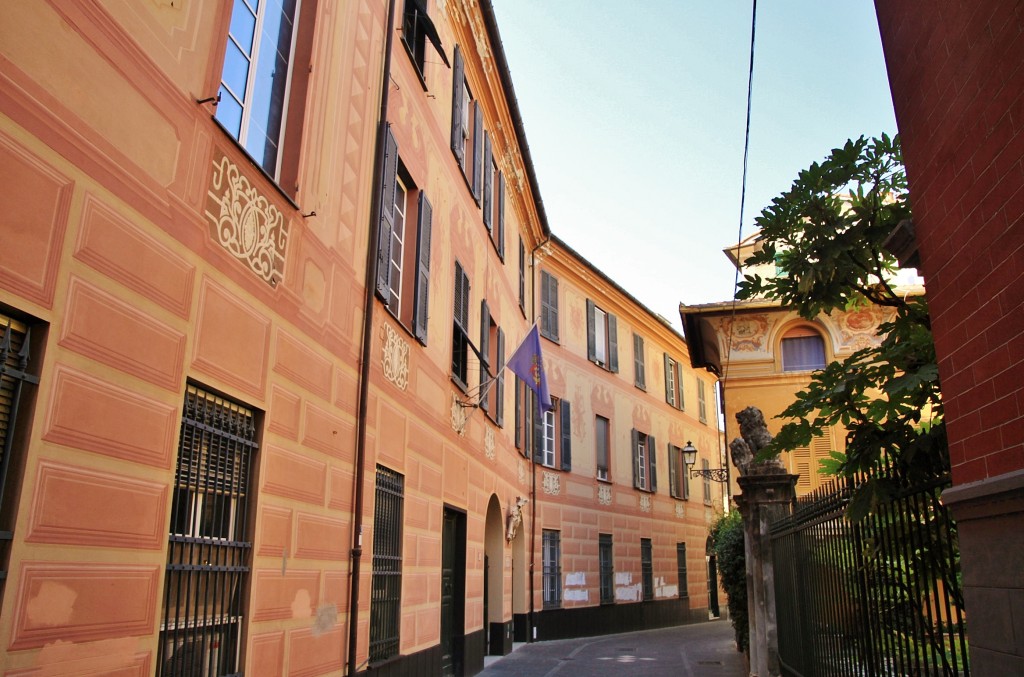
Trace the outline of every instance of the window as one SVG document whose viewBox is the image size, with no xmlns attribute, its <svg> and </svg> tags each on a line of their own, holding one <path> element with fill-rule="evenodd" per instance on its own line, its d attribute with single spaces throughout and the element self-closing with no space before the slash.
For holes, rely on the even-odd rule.
<svg viewBox="0 0 1024 677">
<path fill-rule="evenodd" d="M 262 169 L 287 191 L 293 194 L 297 177 L 297 164 L 292 156 L 298 153 L 312 42 L 312 20 L 315 13 L 315 2 L 304 8 L 306 17 L 299 18 L 296 2 L 258 4 L 241 0 L 234 0 L 215 117 L 227 132 L 232 135 Z"/>
<path fill-rule="evenodd" d="M 490 313 L 487 302 L 482 300 L 481 307 L 480 379 L 481 387 L 480 406 L 490 418 L 500 426 L 503 426 L 505 348 L 503 331 L 498 327 Z"/>
<path fill-rule="evenodd" d="M 701 459 L 701 466 L 704 471 L 703 480 L 703 495 L 705 504 L 710 504 L 712 499 L 711 486 L 711 481 L 709 477 L 709 473 L 710 467 L 708 459 Z"/>
<path fill-rule="evenodd" d="M 426 50 L 426 41 L 429 40 L 447 67 L 449 64 L 442 48 L 441 42 L 435 26 L 429 17 L 426 6 L 427 0 L 406 0 L 402 17 L 402 41 L 421 79 L 425 78 Z"/>
<path fill-rule="evenodd" d="M 519 239 L 519 270 L 518 291 L 519 309 L 525 313 L 525 270 L 526 268 L 525 263 L 526 259 L 525 254 L 525 246 L 521 236 Z"/>
<path fill-rule="evenodd" d="M 389 310 L 422 344 L 426 345 L 429 296 L 432 207 L 423 191 L 418 191 L 399 161 L 397 145 L 389 126 L 387 131 L 379 232 L 376 291 Z"/>
<path fill-rule="evenodd" d="M 607 418 L 600 416 L 595 416 L 595 423 L 596 453 L 596 476 L 598 480 L 609 481 L 610 445 L 610 438 L 609 429 L 610 423 Z"/>
<path fill-rule="evenodd" d="M 34 396 L 34 388 L 25 389 L 25 385 L 37 385 L 40 379 L 32 373 L 38 370 L 39 359 L 33 352 L 32 327 L 0 311 L 0 591 L 5 581 L 9 555 L 8 545 L 13 538 L 17 505 L 15 485 L 19 482 L 22 458 L 20 452 L 21 440 L 28 437 L 18 433 L 20 427 L 26 424 L 31 400 Z"/>
<path fill-rule="evenodd" d="M 492 152 L 492 143 L 489 135 L 485 130 L 484 135 L 483 176 L 484 180 L 482 206 L 483 216 L 483 222 L 500 257 L 504 260 L 504 208 L 505 186 L 503 175 L 497 167 Z"/>
<path fill-rule="evenodd" d="M 641 538 L 641 565 L 642 593 L 644 602 L 654 598 L 654 586 L 652 548 L 652 540 L 647 538 Z"/>
<path fill-rule="evenodd" d="M 614 603 L 614 579 L 613 556 L 613 543 L 611 534 L 599 534 L 599 566 L 600 588 L 600 604 L 609 604 Z"/>
<path fill-rule="evenodd" d="M 656 475 L 655 442 L 653 437 L 633 428 L 631 435 L 634 475 L 634 487 L 646 491 L 655 492 L 657 487 Z"/>
<path fill-rule="evenodd" d="M 543 608 L 560 608 L 562 595 L 561 588 L 560 551 L 560 531 L 544 529 L 542 533 L 542 562 L 543 570 L 542 577 L 543 581 L 542 588 Z"/>
<path fill-rule="evenodd" d="M 456 260 L 454 287 L 452 366 L 452 378 L 465 390 L 468 386 L 468 363 L 470 342 L 468 330 L 469 316 L 469 293 L 470 287 L 468 277 L 460 263 Z"/>
<path fill-rule="evenodd" d="M 535 443 L 534 436 L 534 424 L 539 415 L 536 400 L 536 396 L 524 381 L 516 376 L 515 381 L 515 445 L 526 458 L 531 458 L 533 450 L 539 448 L 539 438 Z"/>
<path fill-rule="evenodd" d="M 677 543 L 677 560 L 678 584 L 679 598 L 688 597 L 687 575 L 686 546 L 685 542 Z"/>
<path fill-rule="evenodd" d="M 612 372 L 618 372 L 617 337 L 617 322 L 615 316 L 597 307 L 593 302 L 587 299 L 588 358 L 590 361 Z"/>
<path fill-rule="evenodd" d="M 454 56 L 453 79 L 453 100 L 451 146 L 452 150 L 475 199 L 479 202 L 482 196 L 483 180 L 483 133 L 482 110 L 474 98 L 465 75 L 465 65 L 460 48 L 456 46 Z"/>
<path fill-rule="evenodd" d="M 541 321 L 540 334 L 556 342 L 559 340 L 558 310 L 558 279 L 547 272 L 542 270 L 541 275 Z"/>
<path fill-rule="evenodd" d="M 781 342 L 782 360 L 783 371 L 806 371 L 824 369 L 826 361 L 824 342 L 818 333 L 807 327 L 798 327 L 786 332 Z"/>
<path fill-rule="evenodd" d="M 191 385 L 186 388 L 170 519 L 168 561 L 164 593 L 165 606 L 160 635 L 158 664 L 161 675 L 200 674 L 205 668 L 212 674 L 238 673 L 243 621 L 243 602 L 250 570 L 251 530 L 248 525 L 251 470 L 258 450 L 254 410 Z"/>
<path fill-rule="evenodd" d="M 642 390 L 646 390 L 645 378 L 644 341 L 642 336 L 634 333 L 633 337 L 634 359 L 634 385 Z"/>
<path fill-rule="evenodd" d="M 664 357 L 665 387 L 666 401 L 669 405 L 681 410 L 685 410 L 682 367 L 677 361 L 673 359 L 666 353 Z"/>
<path fill-rule="evenodd" d="M 370 612 L 369 660 L 373 662 L 382 661 L 398 655 L 401 613 L 402 537 L 404 498 L 404 476 L 379 464 L 376 468 L 376 479 Z"/>
<path fill-rule="evenodd" d="M 552 397 L 552 408 L 546 411 L 536 419 L 539 423 L 539 443 L 536 448 L 535 461 L 547 467 L 571 472 L 571 409 L 569 401 Z"/>
<path fill-rule="evenodd" d="M 705 382 L 697 378 L 698 405 L 699 417 L 700 422 L 707 424 L 707 409 L 705 389 Z"/>
<path fill-rule="evenodd" d="M 685 463 L 683 453 L 681 448 L 670 443 L 668 447 L 669 474 L 670 484 L 670 495 L 674 498 L 687 500 L 689 493 L 688 469 Z"/>
</svg>

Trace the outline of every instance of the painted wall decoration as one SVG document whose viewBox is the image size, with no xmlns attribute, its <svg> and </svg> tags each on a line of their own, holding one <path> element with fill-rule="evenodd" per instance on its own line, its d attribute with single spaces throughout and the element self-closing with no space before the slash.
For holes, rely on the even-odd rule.
<svg viewBox="0 0 1024 677">
<path fill-rule="evenodd" d="M 260 192 L 228 157 L 220 151 L 214 161 L 207 202 L 207 212 L 211 236 L 232 255 L 246 264 L 257 275 L 273 287 L 282 278 L 288 237 L 287 224 L 281 211 Z"/>
<path fill-rule="evenodd" d="M 882 339 L 876 335 L 879 325 L 892 319 L 895 314 L 895 310 L 882 308 L 875 306 L 865 306 L 846 313 L 838 313 L 832 318 L 839 327 L 839 339 L 842 347 L 854 351 L 878 345 Z"/>
<path fill-rule="evenodd" d="M 612 493 L 611 486 L 606 484 L 602 484 L 598 486 L 598 500 L 599 504 L 607 506 L 611 505 L 612 501 Z"/>
<path fill-rule="evenodd" d="M 719 340 L 724 345 L 725 341 L 731 339 L 731 352 L 765 352 L 767 348 L 767 337 L 772 323 L 768 315 L 764 314 L 755 315 L 744 315 L 736 317 L 727 317 L 719 319 Z"/>
<path fill-rule="evenodd" d="M 543 479 L 542 484 L 544 493 L 551 495 L 560 495 L 560 474 L 546 471 L 543 474 Z"/>
<path fill-rule="evenodd" d="M 390 324 L 384 322 L 383 327 L 384 334 L 382 356 L 382 368 L 385 378 L 401 390 L 406 390 L 409 382 L 409 360 L 410 346 Z"/>
</svg>

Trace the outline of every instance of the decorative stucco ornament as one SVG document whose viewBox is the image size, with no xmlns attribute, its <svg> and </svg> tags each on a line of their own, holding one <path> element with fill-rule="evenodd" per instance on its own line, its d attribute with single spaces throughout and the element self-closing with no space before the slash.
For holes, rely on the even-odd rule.
<svg viewBox="0 0 1024 677">
<path fill-rule="evenodd" d="M 406 390 L 409 380 L 409 363 L 410 345 L 386 322 L 384 326 L 384 342 L 382 354 L 382 366 L 384 377 L 401 390 Z"/>
<path fill-rule="evenodd" d="M 552 495 L 556 495 L 560 494 L 560 478 L 559 474 L 545 471 L 543 474 L 543 479 L 542 483 L 544 493 Z"/>
</svg>

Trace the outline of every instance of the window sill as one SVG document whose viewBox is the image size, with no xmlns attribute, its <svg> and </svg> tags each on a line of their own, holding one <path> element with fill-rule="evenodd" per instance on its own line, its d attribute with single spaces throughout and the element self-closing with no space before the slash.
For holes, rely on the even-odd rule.
<svg viewBox="0 0 1024 677">
<path fill-rule="evenodd" d="M 463 394 L 467 394 L 469 389 L 467 384 L 463 383 L 457 376 L 453 374 L 450 378 L 451 383 L 455 385 Z"/>
<path fill-rule="evenodd" d="M 613 484 L 613 481 L 609 478 L 607 478 L 595 477 L 596 481 L 597 481 L 603 484 L 607 484 L 609 485 Z"/>
<path fill-rule="evenodd" d="M 293 196 L 289 195 L 283 187 L 262 167 L 236 138 L 218 121 L 214 115 L 210 118 L 216 126 L 222 131 L 225 136 L 245 157 L 254 169 L 258 171 L 277 192 L 296 210 L 301 211 Z"/>
<path fill-rule="evenodd" d="M 560 341 L 557 335 L 553 336 L 548 334 L 541 330 L 539 335 L 541 336 L 557 345 L 560 345 Z"/>
</svg>

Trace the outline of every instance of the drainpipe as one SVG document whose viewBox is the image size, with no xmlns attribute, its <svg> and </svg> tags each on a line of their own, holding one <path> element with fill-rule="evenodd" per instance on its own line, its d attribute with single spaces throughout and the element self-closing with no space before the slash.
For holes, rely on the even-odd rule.
<svg viewBox="0 0 1024 677">
<path fill-rule="evenodd" d="M 536 465 L 534 461 L 536 450 L 531 449 L 529 461 L 531 469 L 531 525 L 529 571 L 529 627 L 527 641 L 532 643 L 535 639 L 535 617 L 534 602 L 535 580 L 536 526 L 536 516 L 538 509 L 536 487 Z M 531 250 L 531 317 L 536 317 L 535 308 L 536 284 L 537 280 L 536 261 L 536 252 L 551 240 L 550 235 Z M 532 426 L 529 432 L 532 440 Z"/>
<path fill-rule="evenodd" d="M 353 520 L 349 606 L 348 662 L 347 673 L 349 677 L 354 677 L 357 671 L 357 645 L 360 584 L 360 568 L 362 548 L 363 514 L 367 419 L 371 340 L 377 271 L 377 253 L 379 246 L 379 221 L 381 208 L 380 201 L 386 138 L 388 103 L 390 87 L 390 68 L 394 28 L 395 0 L 389 0 L 383 66 L 382 85 L 376 147 L 374 156 L 369 235 L 367 249 L 365 286 L 356 431 Z"/>
</svg>

